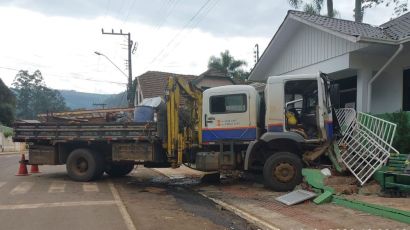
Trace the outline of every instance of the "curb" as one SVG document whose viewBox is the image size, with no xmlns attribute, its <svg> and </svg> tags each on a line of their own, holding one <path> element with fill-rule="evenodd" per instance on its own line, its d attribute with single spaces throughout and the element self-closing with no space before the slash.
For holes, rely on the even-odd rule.
<svg viewBox="0 0 410 230">
<path fill-rule="evenodd" d="M 22 153 L 19 152 L 0 152 L 0 156 L 5 155 L 17 155 Z M 26 153 L 28 152 L 23 152 Z"/>
<path fill-rule="evenodd" d="M 208 199 L 219 205 L 225 209 L 232 212 L 237 215 L 251 223 L 256 225 L 257 226 L 262 229 L 271 230 L 281 230 L 267 222 L 256 217 L 251 214 L 225 202 L 208 196 L 202 192 L 198 192 L 199 194 Z"/>
</svg>

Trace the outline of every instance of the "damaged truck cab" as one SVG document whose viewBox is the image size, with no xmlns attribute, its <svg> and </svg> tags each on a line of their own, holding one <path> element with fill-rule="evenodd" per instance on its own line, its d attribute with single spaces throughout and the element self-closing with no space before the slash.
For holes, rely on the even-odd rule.
<svg viewBox="0 0 410 230">
<path fill-rule="evenodd" d="M 202 151 L 196 161 L 198 170 L 214 170 L 237 169 L 263 172 L 266 185 L 278 191 L 284 191 L 292 189 L 301 182 L 302 177 L 301 172 L 304 154 L 322 146 L 333 137 L 333 126 L 329 90 L 329 83 L 325 74 L 319 74 L 287 76 L 276 76 L 268 78 L 264 92 L 258 93 L 254 87 L 246 85 L 240 86 L 222 86 L 209 89 L 203 92 L 203 107 L 202 138 L 204 149 L 210 149 L 209 156 Z M 218 160 L 214 168 L 208 166 L 203 162 L 212 162 L 212 159 Z M 215 158 L 215 154 L 221 155 Z"/>
</svg>

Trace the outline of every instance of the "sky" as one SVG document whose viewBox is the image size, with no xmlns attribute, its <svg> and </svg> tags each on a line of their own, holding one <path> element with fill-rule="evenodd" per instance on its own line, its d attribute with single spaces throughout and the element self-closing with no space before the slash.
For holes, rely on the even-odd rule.
<svg viewBox="0 0 410 230">
<path fill-rule="evenodd" d="M 210 55 L 218 56 L 221 51 L 228 50 L 237 59 L 245 60 L 248 64 L 245 68 L 249 70 L 254 64 L 254 46 L 258 43 L 261 54 L 266 47 L 285 17 L 290 7 L 286 0 L 148 0 L 0 0 L 0 78 L 10 87 L 18 70 L 41 71 L 48 87 L 56 89 L 63 89 L 105 94 L 118 93 L 125 90 L 128 72 L 125 61 L 127 59 L 126 36 L 103 35 L 100 30 L 129 33 L 136 46 L 132 59 L 133 77 L 137 76 L 147 71 L 162 71 L 175 73 L 199 75 L 206 70 Z M 393 10 L 382 5 L 365 11 L 364 22 L 374 25 L 379 25 L 391 19 Z M 354 0 L 336 0 L 333 7 L 339 12 L 339 18 L 353 20 Z M 95 50 L 106 56 L 95 55 Z M 110 61 L 121 69 L 120 72 Z"/>
</svg>

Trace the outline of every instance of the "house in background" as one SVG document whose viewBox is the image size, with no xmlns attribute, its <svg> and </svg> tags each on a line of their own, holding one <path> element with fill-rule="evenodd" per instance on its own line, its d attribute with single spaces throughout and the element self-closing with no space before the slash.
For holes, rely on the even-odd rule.
<svg viewBox="0 0 410 230">
<path fill-rule="evenodd" d="M 227 76 L 223 73 L 215 69 L 210 68 L 206 71 L 193 80 L 192 81 L 193 84 L 197 87 L 202 90 L 205 90 L 214 87 L 226 85 L 233 85 L 236 83 L 235 82 L 232 78 Z"/>
<path fill-rule="evenodd" d="M 393 112 L 402 109 L 410 112 L 410 12 L 402 16 L 378 26 L 322 16 L 312 15 L 304 12 L 294 11 L 289 11 L 283 22 L 250 74 L 249 80 L 263 82 L 270 76 L 315 73 L 321 71 L 327 74 L 340 85 L 341 93 L 340 100 L 343 107 L 354 107 L 359 111 L 376 113 Z"/>
<path fill-rule="evenodd" d="M 164 72 L 154 71 L 149 71 L 137 77 L 138 82 L 138 86 L 136 90 L 135 105 L 140 104 L 143 100 L 147 98 L 158 97 L 164 97 L 165 93 L 166 85 L 168 81 L 169 77 L 180 78 L 190 82 L 198 88 L 202 90 L 218 86 L 227 85 L 232 85 L 236 83 L 230 78 L 226 76 L 222 73 L 214 69 L 210 69 L 198 76 L 194 75 L 187 75 Z"/>
<path fill-rule="evenodd" d="M 21 143 L 13 142 L 12 140 L 12 136 L 13 130 L 12 128 L 0 125 L 0 153 L 3 152 L 18 152 L 25 151 L 25 143 Z"/>
</svg>

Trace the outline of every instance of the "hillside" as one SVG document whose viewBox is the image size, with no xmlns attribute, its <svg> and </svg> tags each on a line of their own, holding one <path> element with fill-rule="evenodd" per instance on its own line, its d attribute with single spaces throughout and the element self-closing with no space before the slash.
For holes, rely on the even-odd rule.
<svg viewBox="0 0 410 230">
<path fill-rule="evenodd" d="M 64 98 L 67 106 L 71 109 L 85 109 L 100 108 L 99 106 L 95 106 L 92 104 L 99 103 L 105 103 L 105 100 L 115 95 L 109 94 L 101 94 L 89 93 L 79 92 L 72 90 L 58 90 Z"/>
<path fill-rule="evenodd" d="M 113 108 L 126 107 L 127 103 L 126 92 L 118 93 L 120 94 L 99 94 L 91 93 L 79 92 L 72 90 L 57 90 L 61 93 L 65 100 L 66 104 L 69 108 L 74 110 L 79 109 L 88 109 L 101 108 L 101 106 L 96 106 L 92 104 L 105 104 L 105 108 Z"/>
</svg>

